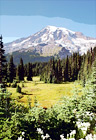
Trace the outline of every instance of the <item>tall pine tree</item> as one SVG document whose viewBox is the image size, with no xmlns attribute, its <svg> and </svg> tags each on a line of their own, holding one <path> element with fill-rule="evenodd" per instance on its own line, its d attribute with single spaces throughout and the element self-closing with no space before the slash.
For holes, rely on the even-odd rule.
<svg viewBox="0 0 96 140">
<path fill-rule="evenodd" d="M 14 78 L 15 78 L 15 74 L 16 76 L 15 71 L 15 66 L 13 62 L 13 56 L 11 54 L 10 60 L 8 64 L 8 82 L 12 83 Z"/>
<path fill-rule="evenodd" d="M 69 81 L 69 77 L 68 75 L 69 71 L 68 73 L 69 69 L 69 59 L 67 55 L 66 62 L 64 72 L 64 81 Z"/>
<path fill-rule="evenodd" d="M 20 81 L 24 80 L 24 70 L 23 59 L 21 57 L 20 62 L 20 63 L 17 67 L 16 72 L 16 76 L 17 80 L 21 80 Z"/>
<path fill-rule="evenodd" d="M 4 82 L 5 80 L 5 70 L 4 72 L 5 68 L 5 65 L 6 59 L 4 55 L 4 51 L 6 51 L 2 48 L 4 47 L 3 44 L 2 39 L 2 35 L 0 38 L 0 83 Z"/>
<path fill-rule="evenodd" d="M 27 66 L 27 79 L 28 81 L 32 81 L 32 67 L 31 63 L 28 63 Z"/>
<path fill-rule="evenodd" d="M 20 60 L 20 80 L 24 80 L 24 67 L 22 57 Z"/>
<path fill-rule="evenodd" d="M 16 69 L 16 79 L 19 80 L 20 80 L 20 65 L 18 65 Z"/>
<path fill-rule="evenodd" d="M 60 58 L 58 61 L 58 81 L 59 83 L 62 82 L 63 78 L 62 75 L 62 68 Z"/>
</svg>

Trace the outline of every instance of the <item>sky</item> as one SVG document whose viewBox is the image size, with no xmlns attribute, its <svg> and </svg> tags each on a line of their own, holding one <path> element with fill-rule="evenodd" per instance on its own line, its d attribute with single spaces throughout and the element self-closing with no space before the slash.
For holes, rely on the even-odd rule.
<svg viewBox="0 0 96 140">
<path fill-rule="evenodd" d="M 39 31 L 43 28 L 49 25 L 60 27 L 63 27 L 74 31 L 78 31 L 83 33 L 84 35 L 96 38 L 96 0 L 0 0 L 0 34 L 2 34 L 4 39 L 4 43 L 13 41 L 14 40 L 18 38 L 26 37 L 31 35 Z"/>
</svg>

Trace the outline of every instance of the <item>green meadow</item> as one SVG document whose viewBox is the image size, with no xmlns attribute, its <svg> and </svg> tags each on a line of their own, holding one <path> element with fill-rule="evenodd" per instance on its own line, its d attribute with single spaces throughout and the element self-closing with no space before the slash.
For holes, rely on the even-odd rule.
<svg viewBox="0 0 96 140">
<path fill-rule="evenodd" d="M 46 107 L 50 107 L 56 103 L 64 96 L 69 96 L 71 97 L 73 95 L 74 87 L 76 88 L 77 85 L 77 88 L 81 89 L 81 86 L 78 84 L 74 84 L 74 82 L 68 82 L 60 84 L 51 84 L 45 83 L 42 81 L 40 81 L 40 77 L 33 77 L 33 81 L 26 81 L 25 79 L 25 82 L 18 83 L 18 84 L 22 89 L 22 93 L 20 93 L 16 92 L 16 88 L 8 87 L 8 92 L 9 90 L 12 94 L 11 96 L 14 100 L 15 98 L 16 103 L 21 103 L 27 106 L 28 104 L 28 100 L 30 100 L 32 106 L 34 106 L 34 100 L 36 99 L 38 102 L 39 106 Z M 24 87 L 22 86 L 23 84 L 24 86 Z M 81 94 L 80 92 L 79 94 Z"/>
</svg>

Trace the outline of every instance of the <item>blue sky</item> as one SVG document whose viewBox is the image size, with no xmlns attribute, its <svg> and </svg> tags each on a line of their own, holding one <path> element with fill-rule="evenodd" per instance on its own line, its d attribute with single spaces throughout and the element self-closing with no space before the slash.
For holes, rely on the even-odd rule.
<svg viewBox="0 0 96 140">
<path fill-rule="evenodd" d="M 84 33 L 85 35 L 89 36 L 96 37 L 96 0 L 0 0 L 0 34 L 3 34 L 4 38 L 4 42 L 9 42 L 17 38 L 21 37 L 25 37 L 31 35 L 35 33 L 43 28 L 48 25 L 51 25 L 59 27 L 64 27 L 74 31 L 79 31 Z"/>
</svg>

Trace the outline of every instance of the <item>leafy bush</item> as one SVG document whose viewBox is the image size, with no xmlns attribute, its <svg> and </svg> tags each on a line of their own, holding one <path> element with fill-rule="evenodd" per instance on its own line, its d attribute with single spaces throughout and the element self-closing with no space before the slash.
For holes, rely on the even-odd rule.
<svg viewBox="0 0 96 140">
<path fill-rule="evenodd" d="M 22 87 L 24 87 L 24 83 L 22 83 Z"/>
<path fill-rule="evenodd" d="M 16 88 L 17 86 L 17 82 L 15 81 L 14 80 L 12 86 L 11 84 L 12 88 Z"/>
<path fill-rule="evenodd" d="M 16 89 L 17 92 L 21 93 L 21 87 L 18 85 Z"/>
</svg>

